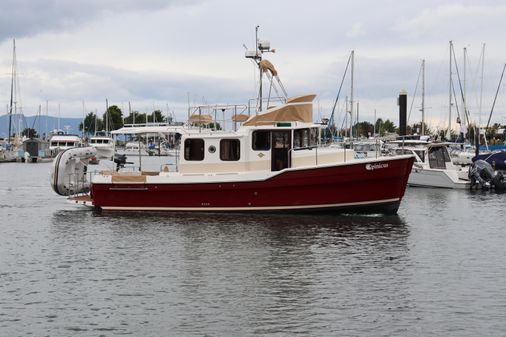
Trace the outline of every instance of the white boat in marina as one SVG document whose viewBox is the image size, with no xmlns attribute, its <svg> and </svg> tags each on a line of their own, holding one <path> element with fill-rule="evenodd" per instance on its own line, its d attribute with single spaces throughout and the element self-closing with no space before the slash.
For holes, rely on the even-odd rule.
<svg viewBox="0 0 506 337">
<path fill-rule="evenodd" d="M 145 144 L 141 142 L 137 141 L 132 141 L 134 142 L 127 142 L 123 148 L 116 148 L 116 153 L 121 155 L 134 156 L 148 156 L 150 155 L 148 150 Z"/>
<path fill-rule="evenodd" d="M 60 130 L 53 131 L 49 141 L 49 149 L 52 154 L 55 155 L 59 152 L 65 150 L 75 147 L 79 147 L 82 145 L 82 141 L 80 137 L 76 135 L 71 134 L 67 134 Z"/>
<path fill-rule="evenodd" d="M 16 151 L 13 151 L 11 147 L 13 147 L 9 143 L 2 139 L 0 139 L 0 162 L 11 162 L 16 161 Z"/>
<path fill-rule="evenodd" d="M 399 155 L 404 154 L 413 154 L 415 157 L 415 162 L 408 180 L 408 185 L 413 186 L 458 189 L 470 188 L 470 182 L 468 176 L 468 170 L 453 164 L 449 153 L 447 144 L 430 142 L 425 140 L 407 140 L 403 141 L 395 141 L 388 145 L 391 154 Z"/>
<path fill-rule="evenodd" d="M 99 159 L 111 159 L 114 155 L 114 140 L 110 137 L 105 134 L 98 134 L 89 138 L 89 145 L 96 149 L 96 157 Z"/>
<path fill-rule="evenodd" d="M 49 142 L 41 139 L 35 138 L 30 138 L 25 140 L 24 139 L 22 146 L 18 152 L 18 156 L 22 161 L 27 162 L 32 162 L 34 163 L 46 160 L 52 160 L 50 149 L 49 151 Z"/>
<path fill-rule="evenodd" d="M 381 139 L 361 139 L 351 142 L 350 145 L 353 149 L 357 158 L 376 158 L 382 155 L 382 150 L 384 142 Z"/>
<path fill-rule="evenodd" d="M 170 131 L 173 130 L 179 130 L 179 127 L 183 124 L 159 123 L 147 123 L 145 124 L 125 124 L 122 128 L 111 132 L 112 136 L 118 136 L 122 135 L 137 140 L 128 141 L 124 147 L 116 147 L 116 153 L 121 155 L 134 156 L 167 156 L 174 157 L 178 155 L 179 151 L 178 134 L 180 135 L 178 131 Z M 148 142 L 148 145 L 144 142 Z"/>
</svg>

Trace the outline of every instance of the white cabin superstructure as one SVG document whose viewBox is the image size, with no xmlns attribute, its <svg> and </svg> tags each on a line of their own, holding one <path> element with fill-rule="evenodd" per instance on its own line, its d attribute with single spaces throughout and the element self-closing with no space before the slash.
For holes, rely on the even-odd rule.
<svg viewBox="0 0 506 337">
<path fill-rule="evenodd" d="M 114 141 L 111 137 L 104 135 L 96 135 L 89 138 L 89 146 L 95 147 L 97 155 L 96 156 L 100 159 L 109 159 L 113 158 L 114 154 Z"/>
<path fill-rule="evenodd" d="M 79 136 L 70 134 L 65 134 L 62 130 L 57 132 L 53 133 L 49 140 L 49 148 L 50 152 L 54 155 L 60 151 L 69 149 L 74 147 L 78 147 L 82 145 L 82 141 Z"/>
<path fill-rule="evenodd" d="M 197 133 L 182 133 L 182 152 L 179 159 L 178 170 L 181 174 L 194 173 L 214 173 L 218 172 L 227 173 L 233 172 L 278 171 L 288 168 L 295 168 L 320 164 L 342 162 L 353 159 L 355 155 L 353 150 L 327 147 L 319 147 L 320 125 L 300 122 L 283 122 L 283 127 L 265 125 L 257 127 L 250 127 L 246 126 L 235 132 L 208 131 Z"/>
</svg>

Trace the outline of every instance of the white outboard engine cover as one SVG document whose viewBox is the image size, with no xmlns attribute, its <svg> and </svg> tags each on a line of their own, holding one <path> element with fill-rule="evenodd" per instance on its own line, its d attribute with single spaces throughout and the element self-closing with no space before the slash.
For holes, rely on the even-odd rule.
<svg viewBox="0 0 506 337">
<path fill-rule="evenodd" d="M 90 158 L 96 155 L 96 149 L 93 147 L 77 147 L 61 151 L 54 159 L 51 170 L 51 184 L 53 189 L 57 194 L 65 196 L 74 195 L 80 193 L 87 193 L 89 190 L 89 183 L 86 176 L 87 168 Z"/>
</svg>

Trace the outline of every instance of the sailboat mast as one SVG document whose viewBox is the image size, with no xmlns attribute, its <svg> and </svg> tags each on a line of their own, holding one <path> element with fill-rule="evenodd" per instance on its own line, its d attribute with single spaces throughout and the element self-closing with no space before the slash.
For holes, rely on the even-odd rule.
<svg viewBox="0 0 506 337">
<path fill-rule="evenodd" d="M 467 90 L 466 75 L 467 69 L 466 71 L 467 63 L 467 49 L 465 46 L 463 49 L 463 95 L 462 104 L 464 112 L 464 116 L 461 121 L 465 126 L 467 114 L 467 103 L 466 105 L 467 97 Z"/>
<path fill-rule="evenodd" d="M 10 144 L 11 131 L 12 127 L 12 112 L 13 106 L 14 92 L 14 88 L 15 68 L 15 62 L 16 54 L 15 49 L 16 51 L 15 44 L 15 39 L 13 39 L 13 57 L 12 61 L 11 78 L 11 85 L 10 98 L 9 113 L 9 117 L 8 138 L 8 143 Z"/>
<path fill-rule="evenodd" d="M 376 109 L 374 109 L 374 117 L 373 132 L 373 137 L 376 138 L 376 122 L 377 121 L 376 117 L 377 119 L 376 114 Z"/>
<path fill-rule="evenodd" d="M 47 139 L 49 138 L 48 121 L 48 100 L 46 100 L 46 105 L 45 109 L 46 114 L 45 123 L 45 138 Z"/>
<path fill-rule="evenodd" d="M 350 102 L 350 138 L 353 138 L 353 134 L 352 130 L 353 126 L 353 114 L 354 100 L 353 102 L 354 96 L 354 50 L 352 50 L 351 55 L 351 83 Z"/>
<path fill-rule="evenodd" d="M 85 138 L 85 122 L 86 114 L 85 109 L 86 111 L 85 107 L 85 103 L 83 99 L 82 104 L 83 111 L 83 115 L 82 126 L 83 124 L 82 131 L 82 137 Z"/>
<path fill-rule="evenodd" d="M 451 124 L 452 104 L 452 52 L 453 44 L 451 40 L 450 42 L 449 55 L 449 121 L 447 134 L 447 138 L 450 139 L 451 137 Z"/>
<path fill-rule="evenodd" d="M 479 110 L 479 127 L 481 127 L 482 107 L 483 90 L 484 74 L 484 68 L 485 48 L 485 42 L 482 47 L 481 68 L 481 76 L 480 91 Z"/>
<path fill-rule="evenodd" d="M 109 118 L 109 114 L 108 99 L 106 99 L 106 111 L 105 118 L 106 116 L 105 120 L 106 118 L 105 127 L 106 135 L 108 135 L 109 130 L 108 126 Z"/>
<path fill-rule="evenodd" d="M 346 96 L 345 99 L 345 120 L 344 125 L 346 125 L 345 132 L 345 136 L 348 135 L 349 135 L 351 139 L 351 129 L 350 127 L 350 131 L 348 134 L 348 126 L 347 128 L 348 119 L 347 121 L 349 111 L 348 106 L 348 96 Z M 351 123 L 350 124 L 351 126 Z"/>
<path fill-rule="evenodd" d="M 132 115 L 131 104 L 129 100 L 128 104 L 129 110 L 129 116 L 132 116 L 132 120 L 132 121 L 135 126 L 135 113 L 134 111 L 133 115 Z"/>
<path fill-rule="evenodd" d="M 41 132 L 41 104 L 39 104 L 38 115 L 38 132 Z M 41 138 L 39 134 L 38 138 Z"/>
<path fill-rule="evenodd" d="M 259 112 L 263 111 L 262 110 L 263 91 L 262 80 L 263 71 L 262 70 L 260 66 L 259 69 Z M 255 55 L 258 56 L 259 54 L 258 46 L 259 42 L 258 37 L 258 31 L 259 27 L 258 24 L 255 28 Z M 262 60 L 260 59 L 261 60 L 257 62 L 259 62 Z"/>
<path fill-rule="evenodd" d="M 421 135 L 423 136 L 425 133 L 425 59 L 423 59 L 422 62 L 422 92 L 421 111 L 422 115 L 421 130 Z"/>
</svg>

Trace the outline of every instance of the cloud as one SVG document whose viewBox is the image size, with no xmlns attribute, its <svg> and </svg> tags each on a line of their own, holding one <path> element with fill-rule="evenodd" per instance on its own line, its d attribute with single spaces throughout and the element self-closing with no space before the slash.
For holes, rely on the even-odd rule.
<svg viewBox="0 0 506 337">
<path fill-rule="evenodd" d="M 354 23 L 351 28 L 348 32 L 346 32 L 345 36 L 349 38 L 355 38 L 361 36 L 365 34 L 365 31 L 362 23 L 358 22 L 359 23 Z"/>
<path fill-rule="evenodd" d="M 277 53 L 266 56 L 275 65 L 290 96 L 315 92 L 323 110 L 332 105 L 350 50 L 356 50 L 355 99 L 359 101 L 364 116 L 376 108 L 380 111 L 397 111 L 395 99 L 400 89 L 413 90 L 421 59 L 427 60 L 427 96 L 445 96 L 448 90 L 448 40 L 454 40 L 457 58 L 463 45 L 469 47 L 469 89 L 476 83 L 478 59 L 482 41 L 487 43 L 485 81 L 492 84 L 494 93 L 505 53 L 502 17 L 506 16 L 506 6 L 501 1 L 483 0 L 479 4 L 471 0 L 460 0 L 458 4 L 445 0 L 431 0 L 400 2 L 393 0 L 375 1 L 367 0 L 345 3 L 327 0 L 318 2 L 318 6 L 309 6 L 303 0 L 293 0 L 288 8 L 285 2 L 269 1 L 245 2 L 229 0 L 147 0 L 92 0 L 88 1 L 42 0 L 2 0 L 0 4 L 0 60 L 0 92 L 9 93 L 11 44 L 6 37 L 25 37 L 17 42 L 18 68 L 23 100 L 29 114 L 44 100 L 61 103 L 63 115 L 81 116 L 82 100 L 90 107 L 102 109 L 106 96 L 112 105 L 130 101 L 135 106 L 152 108 L 154 102 L 178 106 L 184 115 L 189 92 L 191 103 L 243 103 L 256 95 L 253 66 L 244 58 L 243 42 L 252 49 L 254 42 L 256 25 L 260 25 L 259 38 L 270 40 Z M 431 103 L 427 97 L 427 105 L 443 111 L 448 99 Z M 4 95 L 0 97 L 0 108 L 4 109 L 9 97 Z M 347 80 L 343 96 L 349 95 L 349 84 Z"/>
<path fill-rule="evenodd" d="M 133 0 L 93 0 L 79 1 L 57 0 L 2 0 L 0 3 L 0 43 L 6 39 L 11 38 L 18 38 L 31 36 L 50 31 L 70 30 L 74 30 L 85 23 L 96 19 L 100 17 L 111 16 L 126 12 L 137 11 L 151 11 L 160 10 L 172 6 L 193 4 L 196 1 L 172 0 L 145 0 L 141 1 Z"/>
<path fill-rule="evenodd" d="M 482 34 L 486 31 L 494 35 L 502 35 L 504 30 L 504 18 L 506 15 L 506 5 L 473 5 L 451 4 L 449 5 L 442 5 L 421 10 L 418 15 L 410 18 L 404 18 L 392 26 L 392 31 L 404 34 L 407 38 L 421 38 L 422 40 L 442 36 L 449 39 L 456 39 L 458 38 L 469 39 L 475 36 L 479 36 L 483 39 L 490 37 Z"/>
<path fill-rule="evenodd" d="M 120 106 L 129 102 L 138 110 L 152 111 L 154 105 L 165 108 L 167 104 L 180 107 L 184 104 L 186 106 L 189 94 L 191 104 L 200 104 L 205 100 L 211 103 L 224 103 L 244 104 L 244 97 L 250 97 L 252 93 L 249 86 L 237 79 L 184 74 L 180 75 L 165 72 L 141 71 L 135 71 L 103 65 L 84 64 L 66 61 L 40 60 L 32 62 L 25 62 L 23 70 L 24 76 L 20 81 L 22 90 L 17 100 L 22 100 L 23 112 L 28 115 L 35 114 L 39 104 L 45 104 L 47 99 L 54 108 L 55 104 L 62 104 L 62 114 L 66 116 L 80 116 L 82 112 L 82 102 L 85 101 L 88 108 L 92 110 L 101 110 L 105 105 L 105 98 L 109 99 L 110 104 L 116 104 Z M 1 81 L 0 90 L 7 92 L 8 81 Z M 232 96 L 230 88 L 234 88 Z"/>
</svg>

